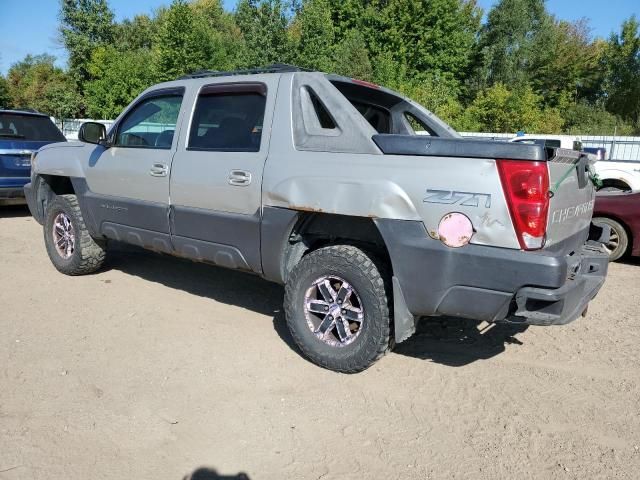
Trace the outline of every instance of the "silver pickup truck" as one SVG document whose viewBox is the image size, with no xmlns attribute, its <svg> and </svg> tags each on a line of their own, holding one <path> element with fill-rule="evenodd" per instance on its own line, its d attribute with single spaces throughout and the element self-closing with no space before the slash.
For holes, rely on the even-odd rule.
<svg viewBox="0 0 640 480">
<path fill-rule="evenodd" d="M 581 316 L 605 280 L 609 260 L 601 247 L 609 232 L 591 224 L 595 192 L 590 176 L 591 157 L 571 150 L 547 150 L 543 146 L 466 140 L 420 105 L 390 90 L 357 80 L 279 65 L 259 70 L 236 72 L 201 72 L 147 89 L 120 115 L 107 133 L 103 124 L 85 123 L 79 133 L 80 142 L 47 145 L 34 154 L 31 182 L 24 188 L 31 213 L 43 225 L 46 250 L 55 267 L 66 275 L 90 274 L 104 263 L 109 240 L 131 243 L 151 250 L 252 273 L 285 285 L 285 313 L 290 332 L 303 353 L 317 365 L 342 372 L 362 371 L 415 331 L 416 321 L 423 316 L 450 315 L 487 321 L 543 325 L 565 324 Z"/>
</svg>

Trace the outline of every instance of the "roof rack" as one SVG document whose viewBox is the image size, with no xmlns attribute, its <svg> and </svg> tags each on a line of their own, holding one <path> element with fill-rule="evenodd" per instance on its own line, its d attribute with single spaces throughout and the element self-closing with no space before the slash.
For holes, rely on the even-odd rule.
<svg viewBox="0 0 640 480">
<path fill-rule="evenodd" d="M 198 71 L 179 77 L 178 80 L 228 76 L 247 75 L 269 73 L 286 73 L 307 71 L 311 71 L 311 70 L 296 66 L 282 63 L 274 64 L 259 68 L 230 71 L 226 71 L 206 70 Z"/>
</svg>

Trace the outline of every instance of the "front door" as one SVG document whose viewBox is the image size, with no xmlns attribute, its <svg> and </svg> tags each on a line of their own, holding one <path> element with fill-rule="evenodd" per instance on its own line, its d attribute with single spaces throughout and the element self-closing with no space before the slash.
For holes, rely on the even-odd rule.
<svg viewBox="0 0 640 480">
<path fill-rule="evenodd" d="M 106 149 L 98 145 L 90 157 L 86 175 L 88 192 L 87 198 L 99 229 L 107 237 L 166 252 L 171 252 L 170 234 L 168 218 L 169 200 L 169 175 L 177 137 L 176 130 L 179 125 L 180 108 L 183 96 L 183 89 L 158 90 L 145 96 L 132 106 L 111 133 L 112 146 Z"/>
<path fill-rule="evenodd" d="M 219 83 L 204 86 L 197 95 L 191 125 L 175 156 L 170 185 L 171 199 L 172 241 L 175 249 L 181 255 L 227 267 L 261 272 L 260 251 L 261 188 L 263 170 L 268 150 L 269 126 L 272 114 L 277 81 L 268 78 L 267 83 L 250 82 Z"/>
</svg>

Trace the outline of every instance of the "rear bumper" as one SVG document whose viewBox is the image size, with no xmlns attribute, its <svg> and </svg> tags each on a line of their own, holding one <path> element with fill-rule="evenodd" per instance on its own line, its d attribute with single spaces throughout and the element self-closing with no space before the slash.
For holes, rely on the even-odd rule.
<svg viewBox="0 0 640 480">
<path fill-rule="evenodd" d="M 449 315 L 493 322 L 504 321 L 540 325 L 565 324 L 579 317 L 604 283 L 608 266 L 608 255 L 601 250 L 599 241 L 588 240 L 588 232 L 583 232 L 547 250 L 528 252 L 470 244 L 458 249 L 446 247 L 439 241 L 430 238 L 421 222 L 378 219 L 376 223 L 385 241 L 391 258 L 394 275 L 408 312 L 415 317 L 434 315 Z"/>
<path fill-rule="evenodd" d="M 25 202 L 23 187 L 26 182 L 28 182 L 28 179 L 16 178 L 12 178 L 8 179 L 0 179 L 0 199 L 0 203 L 5 204 L 24 204 Z"/>
<path fill-rule="evenodd" d="M 515 296 L 516 311 L 505 319 L 506 322 L 546 326 L 567 324 L 586 314 L 588 304 L 597 294 L 605 281 L 609 262 L 607 255 L 601 252 L 599 245 L 594 242 L 584 245 L 579 255 L 579 260 L 575 266 L 575 269 L 562 287 L 555 289 L 528 287 L 520 289 Z"/>
</svg>

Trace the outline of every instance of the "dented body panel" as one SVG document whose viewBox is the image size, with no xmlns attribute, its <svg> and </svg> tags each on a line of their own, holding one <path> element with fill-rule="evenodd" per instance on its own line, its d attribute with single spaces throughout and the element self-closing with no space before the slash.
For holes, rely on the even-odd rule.
<svg viewBox="0 0 640 480">
<path fill-rule="evenodd" d="M 594 296 L 607 273 L 596 252 L 580 252 L 581 264 L 576 267 L 574 255 L 588 239 L 594 190 L 577 174 L 564 175 L 579 159 L 561 157 L 547 163 L 552 184 L 562 176 L 551 199 L 546 247 L 538 252 L 522 252 L 498 170 L 498 162 L 505 158 L 546 163 L 546 152 L 539 146 L 466 141 L 423 107 L 389 90 L 367 86 L 350 79 L 318 73 L 302 72 L 196 78 L 157 85 L 142 93 L 115 121 L 105 145 L 74 143 L 45 147 L 38 152 L 26 198 L 36 218 L 45 198 L 41 197 L 52 177 L 70 178 L 92 234 L 208 263 L 249 271 L 283 284 L 291 267 L 309 248 L 296 228 L 318 215 L 363 221 L 377 232 L 370 244 L 380 241 L 392 264 L 397 342 L 410 336 L 418 316 L 447 314 L 500 322 L 514 315 L 515 296 L 526 286 L 571 290 L 576 310 Z M 204 151 L 191 147 L 198 100 L 204 91 L 264 94 L 264 114 L 261 124 L 251 129 L 252 138 L 261 135 L 254 149 Z M 148 98 L 178 94 L 182 100 L 171 141 L 161 148 L 133 148 L 114 145 L 119 129 L 131 111 Z M 584 264 L 593 276 L 588 293 L 567 287 L 567 272 Z M 573 312 L 545 318 L 550 324 L 565 321 Z M 212 117 L 209 128 L 221 128 L 223 121 Z"/>
</svg>

